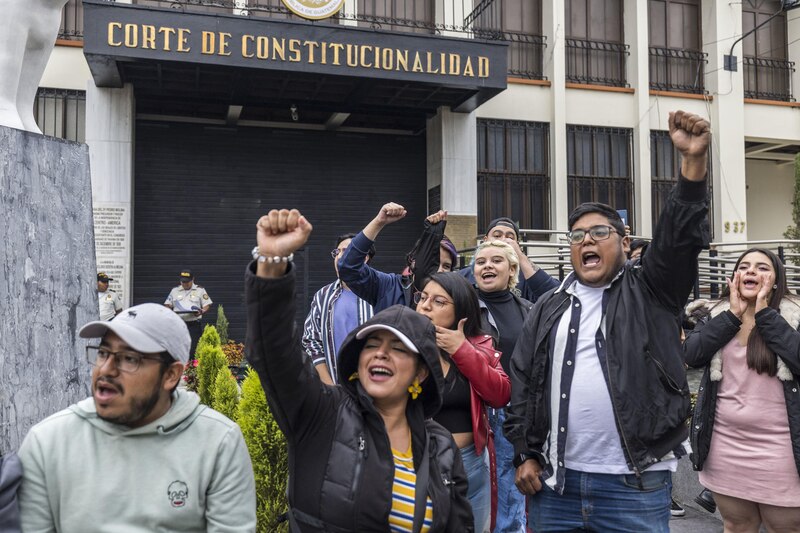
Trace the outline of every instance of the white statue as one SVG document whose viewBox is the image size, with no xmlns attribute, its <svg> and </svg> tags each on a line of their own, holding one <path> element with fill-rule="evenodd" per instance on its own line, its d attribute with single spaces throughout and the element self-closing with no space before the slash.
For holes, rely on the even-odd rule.
<svg viewBox="0 0 800 533">
<path fill-rule="evenodd" d="M 62 9 L 68 0 L 0 0 L 0 125 L 37 133 L 41 133 L 34 119 L 33 106 L 39 84 L 59 31 Z"/>
</svg>

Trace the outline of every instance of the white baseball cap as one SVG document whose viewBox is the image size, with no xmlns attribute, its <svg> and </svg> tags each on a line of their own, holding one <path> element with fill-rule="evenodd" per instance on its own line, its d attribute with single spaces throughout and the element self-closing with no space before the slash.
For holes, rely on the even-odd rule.
<svg viewBox="0 0 800 533">
<path fill-rule="evenodd" d="M 188 360 L 191 343 L 189 331 L 183 320 L 176 314 L 165 306 L 153 303 L 145 303 L 126 309 L 109 321 L 93 321 L 83 326 L 78 334 L 83 338 L 101 338 L 109 331 L 116 334 L 135 351 L 143 353 L 160 353 L 166 351 L 177 361 L 186 364 Z"/>
</svg>

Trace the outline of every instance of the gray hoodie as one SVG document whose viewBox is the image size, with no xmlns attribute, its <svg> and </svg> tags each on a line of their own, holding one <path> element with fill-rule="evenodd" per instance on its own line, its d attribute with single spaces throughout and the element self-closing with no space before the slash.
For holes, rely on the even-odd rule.
<svg viewBox="0 0 800 533">
<path fill-rule="evenodd" d="M 256 528 L 254 479 L 250 458 L 239 427 L 220 413 L 200 404 L 197 394 L 180 390 L 173 393 L 173 404 L 165 415 L 145 426 L 133 428 L 104 421 L 97 416 L 93 398 L 88 398 L 45 419 L 30 430 L 19 450 L 24 472 L 19 496 L 23 531 L 27 533 L 51 532 L 76 533 L 106 532 L 123 533 L 186 532 L 253 532 Z"/>
</svg>

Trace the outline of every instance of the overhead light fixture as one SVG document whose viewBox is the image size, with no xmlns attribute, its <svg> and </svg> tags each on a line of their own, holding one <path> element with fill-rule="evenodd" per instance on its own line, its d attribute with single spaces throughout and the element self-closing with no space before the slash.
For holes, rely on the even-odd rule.
<svg viewBox="0 0 800 533">
<path fill-rule="evenodd" d="M 290 107 L 290 111 L 292 120 L 296 122 L 299 120 L 298 107 L 294 104 L 293 103 Z"/>
<path fill-rule="evenodd" d="M 785 12 L 786 11 L 796 8 L 800 8 L 800 0 L 782 0 L 782 8 Z"/>
</svg>

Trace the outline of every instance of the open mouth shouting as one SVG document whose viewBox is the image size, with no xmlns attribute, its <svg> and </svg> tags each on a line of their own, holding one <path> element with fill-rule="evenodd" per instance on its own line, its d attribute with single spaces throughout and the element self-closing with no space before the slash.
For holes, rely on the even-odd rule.
<svg viewBox="0 0 800 533">
<path fill-rule="evenodd" d="M 600 256 L 594 251 L 586 251 L 581 254 L 582 267 L 587 268 L 591 268 L 599 266 L 601 262 Z"/>
<path fill-rule="evenodd" d="M 371 381 L 379 383 L 386 382 L 394 376 L 394 372 L 387 367 L 383 365 L 377 364 L 378 365 L 373 365 L 368 368 L 368 374 Z"/>
<path fill-rule="evenodd" d="M 94 388 L 94 397 L 96 402 L 101 403 L 107 403 L 120 396 L 122 392 L 120 387 L 106 380 L 102 380 L 98 379 Z"/>
</svg>

